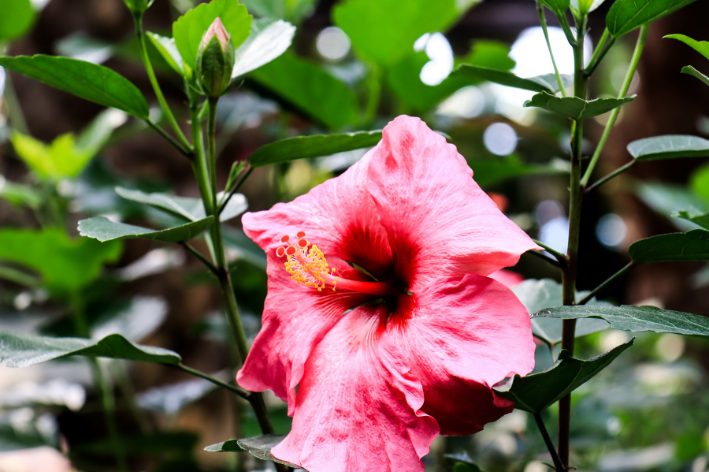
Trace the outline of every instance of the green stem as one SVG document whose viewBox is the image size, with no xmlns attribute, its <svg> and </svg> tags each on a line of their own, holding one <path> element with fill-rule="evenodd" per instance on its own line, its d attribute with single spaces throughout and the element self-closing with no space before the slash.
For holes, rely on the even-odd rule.
<svg viewBox="0 0 709 472">
<path fill-rule="evenodd" d="M 112 373 L 124 398 L 126 403 L 142 434 L 147 435 L 150 431 L 150 425 L 143 411 L 137 403 L 135 391 L 131 383 L 124 363 L 119 360 L 113 360 L 108 363 L 109 369 Z"/>
<path fill-rule="evenodd" d="M 166 132 L 157 124 L 153 122 L 149 118 L 144 122 L 164 138 L 183 155 L 191 159 L 193 158 L 193 151 L 186 149 Z"/>
<path fill-rule="evenodd" d="M 624 98 L 629 90 L 631 84 L 646 42 L 649 30 L 649 25 L 647 24 L 642 26 L 638 38 L 636 45 L 624 82 L 618 95 L 618 99 Z M 609 136 L 610 132 L 616 121 L 620 111 L 620 106 L 612 111 L 598 145 L 581 181 L 583 187 L 587 186 L 593 171 L 598 161 Z"/>
<path fill-rule="evenodd" d="M 116 461 L 121 472 L 129 472 L 125 451 L 122 442 L 115 418 L 115 401 L 110 383 L 104 374 L 98 359 L 94 357 L 88 358 L 92 373 L 94 384 L 101 398 L 102 408 L 108 431 L 109 438 L 115 455 Z M 81 337 L 90 338 L 90 332 L 87 321 L 85 317 L 83 303 L 78 294 L 72 297 L 71 303 L 74 323 L 76 331 Z"/>
<path fill-rule="evenodd" d="M 544 34 L 546 42 L 550 56 L 554 69 L 555 74 L 558 85 L 563 97 L 567 96 L 565 88 L 560 74 L 554 57 L 549 37 L 546 19 L 543 5 L 537 0 L 537 8 L 540 21 Z"/>
<path fill-rule="evenodd" d="M 606 54 L 612 47 L 615 42 L 615 38 L 611 37 L 608 29 L 606 28 L 596 48 L 595 49 L 589 64 L 584 73 L 587 78 L 590 77 L 602 61 Z M 607 47 L 605 47 L 608 40 L 610 37 L 610 41 Z"/>
<path fill-rule="evenodd" d="M 528 252 L 535 257 L 542 259 L 546 262 L 558 268 L 563 268 L 563 265 L 556 259 L 551 257 L 544 253 L 539 251 L 534 250 Z"/>
<path fill-rule="evenodd" d="M 4 103 L 13 129 L 21 134 L 28 135 L 29 131 L 23 112 L 18 99 L 15 93 L 10 75 L 6 72 L 5 77 Z"/>
<path fill-rule="evenodd" d="M 139 42 L 141 57 L 150 81 L 161 107 L 165 115 L 172 127 L 179 141 L 185 149 L 191 150 L 191 146 L 179 126 L 163 94 L 155 75 L 149 58 L 145 41 L 145 35 L 142 28 L 142 14 L 134 14 L 135 30 Z"/>
<path fill-rule="evenodd" d="M 533 239 L 533 242 L 544 249 L 555 257 L 559 263 L 565 265 L 568 257 L 564 254 L 558 251 L 536 239 Z"/>
<path fill-rule="evenodd" d="M 39 287 L 41 284 L 41 280 L 36 277 L 16 269 L 10 267 L 4 266 L 0 266 L 0 278 L 17 284 L 26 286 L 32 288 Z"/>
<path fill-rule="evenodd" d="M 207 374 L 192 368 L 186 366 L 182 364 L 179 364 L 174 366 L 180 370 L 194 376 L 201 378 L 210 382 L 220 387 L 230 391 L 243 398 L 248 400 L 252 395 L 252 393 L 238 386 L 230 385 L 216 378 L 212 377 Z"/>
<path fill-rule="evenodd" d="M 562 273 L 563 305 L 573 305 L 575 301 L 578 249 L 580 233 L 582 188 L 580 183 L 581 173 L 583 126 L 583 120 L 574 121 L 571 145 L 572 154 L 571 158 L 569 220 L 569 237 L 567 257 L 567 263 Z M 574 46 L 574 96 L 586 100 L 586 79 L 584 73 L 584 41 L 586 26 L 586 16 L 577 20 L 577 36 Z M 563 470 L 567 470 L 569 465 L 570 413 L 571 398 L 570 394 L 559 400 L 559 416 L 558 439 L 559 456 Z M 576 320 L 564 320 L 562 326 L 562 348 L 567 350 L 573 356 L 575 335 Z"/>
<path fill-rule="evenodd" d="M 542 418 L 540 413 L 534 413 L 533 416 L 540 432 L 548 449 L 553 461 L 556 471 L 560 472 L 564 472 L 566 470 L 563 465 L 556 450 Z"/>
<path fill-rule="evenodd" d="M 210 99 L 210 109 L 208 125 L 209 160 L 211 164 L 212 178 L 212 189 L 210 214 L 215 216 L 215 223 L 211 229 L 211 235 L 216 261 L 216 266 L 219 273 L 219 280 L 226 307 L 226 313 L 236 342 L 239 366 L 243 363 L 248 353 L 248 345 L 243 327 L 240 319 L 238 307 L 232 285 L 230 273 L 226 261 L 221 230 L 217 212 L 216 171 L 216 115 L 217 99 Z M 248 399 L 255 413 L 263 434 L 272 434 L 274 430 L 262 394 L 258 392 L 252 392 Z M 280 464 L 276 464 L 277 470 L 286 470 Z"/>
<path fill-rule="evenodd" d="M 184 243 L 180 243 L 185 249 L 194 256 L 208 268 L 212 273 L 218 277 L 220 276 L 220 273 L 216 267 L 210 262 L 198 251 L 194 248 L 188 244 L 183 242 Z"/>
<path fill-rule="evenodd" d="M 219 206 L 219 210 L 218 212 L 220 215 L 230 200 L 233 196 L 238 190 L 245 180 L 249 177 L 253 170 L 253 168 L 249 168 L 244 174 L 238 183 L 231 189 L 226 197 Z"/>
<path fill-rule="evenodd" d="M 566 36 L 567 40 L 572 47 L 577 47 L 577 40 L 574 36 L 565 14 L 556 14 L 560 25 Z"/>
<path fill-rule="evenodd" d="M 618 278 L 624 274 L 634 265 L 634 261 L 632 261 L 618 271 L 613 275 L 592 291 L 585 297 L 576 304 L 578 305 L 584 305 L 590 301 L 595 296 Z"/>
<path fill-rule="evenodd" d="M 633 167 L 636 163 L 636 161 L 632 160 L 604 177 L 600 179 L 589 187 L 585 188 L 584 192 L 587 193 L 598 187 L 603 184 L 617 176 Z"/>
</svg>

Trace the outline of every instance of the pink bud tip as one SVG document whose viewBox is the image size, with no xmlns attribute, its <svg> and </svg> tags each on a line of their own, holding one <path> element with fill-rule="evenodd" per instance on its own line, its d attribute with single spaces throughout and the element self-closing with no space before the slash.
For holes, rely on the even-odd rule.
<svg viewBox="0 0 709 472">
<path fill-rule="evenodd" d="M 218 16 L 210 26 L 204 36 L 202 42 L 202 46 L 206 47 L 215 35 L 216 35 L 220 43 L 222 50 L 226 51 L 228 43 L 230 40 L 230 36 L 226 30 L 220 18 Z"/>
</svg>

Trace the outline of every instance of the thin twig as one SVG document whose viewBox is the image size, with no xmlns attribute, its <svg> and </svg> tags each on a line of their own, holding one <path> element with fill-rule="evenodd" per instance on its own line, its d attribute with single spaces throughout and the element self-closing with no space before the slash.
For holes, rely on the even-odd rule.
<svg viewBox="0 0 709 472">
<path fill-rule="evenodd" d="M 559 268 L 563 268 L 561 263 L 556 259 L 549 256 L 543 252 L 533 250 L 528 252 L 536 257 L 537 257 L 554 266 Z"/>
<path fill-rule="evenodd" d="M 178 244 L 182 246 L 189 252 L 193 255 L 209 269 L 213 274 L 219 278 L 221 275 L 220 271 L 200 253 L 194 248 L 188 244 L 184 242 Z"/>
<path fill-rule="evenodd" d="M 532 239 L 534 243 L 543 248 L 557 259 L 560 264 L 565 265 L 568 257 L 564 254 L 558 251 L 536 239 Z"/>
<path fill-rule="evenodd" d="M 174 147 L 182 154 L 192 160 L 194 155 L 193 151 L 187 149 L 179 143 L 160 127 L 160 126 L 148 119 L 144 120 L 149 126 L 160 134 L 164 138 Z"/>
<path fill-rule="evenodd" d="M 537 0 L 537 5 L 538 13 L 545 38 L 553 66 L 555 74 L 556 79 L 563 97 L 567 96 L 564 85 L 557 66 L 553 53 L 549 37 L 546 19 L 543 5 Z"/>
<path fill-rule="evenodd" d="M 201 378 L 210 382 L 220 387 L 228 390 L 232 392 L 245 399 L 249 400 L 251 396 L 251 392 L 248 391 L 239 386 L 230 385 L 216 378 L 209 376 L 209 375 L 195 369 L 186 366 L 181 363 L 173 366 L 191 375 Z"/>
<path fill-rule="evenodd" d="M 635 264 L 632 260 L 630 263 L 629 263 L 613 275 L 592 291 L 585 297 L 576 304 L 578 305 L 584 305 L 587 303 L 610 284 L 618 278 L 624 274 Z"/>
<path fill-rule="evenodd" d="M 533 414 L 535 421 L 547 447 L 551 455 L 555 468 L 557 472 L 563 472 L 566 470 L 563 466 L 555 447 L 549 434 L 544 423 L 540 413 Z"/>
<path fill-rule="evenodd" d="M 253 170 L 254 169 L 250 167 L 244 174 L 242 178 L 239 181 L 234 187 L 234 188 L 230 190 L 227 196 L 223 198 L 222 202 L 219 207 L 218 214 L 221 214 L 226 207 L 230 200 L 247 178 L 249 177 Z"/>
<path fill-rule="evenodd" d="M 587 193 L 598 187 L 603 184 L 631 168 L 636 164 L 636 160 L 633 160 L 612 172 L 585 189 L 584 192 Z"/>
</svg>

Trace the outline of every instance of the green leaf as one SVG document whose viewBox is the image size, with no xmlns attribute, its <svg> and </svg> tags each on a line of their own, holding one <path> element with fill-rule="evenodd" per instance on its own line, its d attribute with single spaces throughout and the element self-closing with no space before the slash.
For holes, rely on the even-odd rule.
<svg viewBox="0 0 709 472">
<path fill-rule="evenodd" d="M 515 402 L 515 408 L 535 414 L 539 413 L 582 385 L 606 367 L 624 351 L 633 344 L 634 338 L 627 343 L 622 344 L 608 352 L 587 360 L 581 360 L 571 357 L 567 350 L 562 350 L 558 360 L 550 370 L 524 377 L 515 376 L 511 385 L 508 390 L 495 389 L 499 395 Z"/>
<path fill-rule="evenodd" d="M 223 226 L 222 231 L 225 246 L 235 253 L 237 259 L 244 260 L 265 271 L 267 258 L 263 250 L 240 230 L 227 226 Z"/>
<path fill-rule="evenodd" d="M 546 6 L 555 13 L 560 15 L 564 13 L 570 6 L 570 0 L 540 0 L 540 2 Z"/>
<path fill-rule="evenodd" d="M 272 461 L 287 465 L 296 468 L 300 466 L 276 459 L 271 453 L 271 449 L 279 444 L 285 437 L 285 435 L 277 435 L 267 434 L 250 438 L 237 440 L 232 439 L 221 443 L 206 447 L 204 451 L 213 452 L 236 452 L 247 451 L 256 457 L 262 460 Z"/>
<path fill-rule="evenodd" d="M 704 165 L 692 173 L 690 181 L 690 187 L 697 195 L 703 198 L 702 202 L 707 206 L 705 207 L 694 206 L 700 210 L 709 209 L 709 165 Z"/>
<path fill-rule="evenodd" d="M 583 120 L 604 114 L 633 100 L 635 96 L 618 99 L 598 99 L 587 101 L 581 99 L 577 97 L 557 97 L 546 92 L 542 92 L 533 96 L 532 99 L 524 103 L 524 107 L 536 107 L 545 109 L 575 120 Z"/>
<path fill-rule="evenodd" d="M 206 216 L 202 200 L 197 198 L 179 197 L 161 193 L 145 193 L 141 191 L 117 187 L 115 192 L 125 199 L 145 204 L 187 221 L 196 221 L 203 220 Z M 248 206 L 246 199 L 242 194 L 234 194 L 220 216 L 220 221 L 223 222 L 235 217 L 247 210 Z"/>
<path fill-rule="evenodd" d="M 124 124 L 128 119 L 125 113 L 116 109 L 107 109 L 98 114 L 86 128 L 84 128 L 77 138 L 75 148 L 77 152 L 95 156 L 108 142 L 111 136 L 116 129 Z"/>
<path fill-rule="evenodd" d="M 22 36 L 31 28 L 34 23 L 36 15 L 35 11 L 30 0 L 3 0 L 2 5 L 2 13 L 0 16 L 0 43 L 12 40 Z"/>
<path fill-rule="evenodd" d="M 298 23 L 311 13 L 315 6 L 315 0 L 242 0 L 242 3 L 247 6 L 248 11 L 261 18 L 279 18 L 293 22 Z"/>
<path fill-rule="evenodd" d="M 363 131 L 361 132 L 324 135 L 302 136 L 280 140 L 265 145 L 256 150 L 248 159 L 250 166 L 257 167 L 288 162 L 299 159 L 326 156 L 341 152 L 364 148 L 374 147 L 381 139 L 382 131 Z"/>
<path fill-rule="evenodd" d="M 24 450 L 46 446 L 57 448 L 59 440 L 57 431 L 52 428 L 48 428 L 43 424 L 45 419 L 42 415 L 34 414 L 28 417 L 24 418 L 26 421 L 17 422 L 16 410 L 7 409 L 0 417 L 0 452 L 7 452 L 19 450 Z"/>
<path fill-rule="evenodd" d="M 694 136 L 682 135 L 667 135 L 642 139 L 630 143 L 627 147 L 630 154 L 638 161 L 644 161 L 691 157 L 709 157 L 709 140 Z"/>
<path fill-rule="evenodd" d="M 58 229 L 46 229 L 41 231 L 6 228 L 0 231 L 0 260 L 14 262 L 30 268 L 42 275 L 44 285 L 52 291 L 63 293 L 77 291 L 94 281 L 99 275 L 104 264 L 117 261 L 122 251 L 122 244 L 114 243 L 103 245 L 97 242 L 81 238 L 76 240 L 69 239 L 65 232 Z"/>
<path fill-rule="evenodd" d="M 357 107 L 356 97 L 353 92 L 349 90 L 345 84 L 332 76 L 315 63 L 300 58 L 292 54 L 287 53 L 249 74 L 252 78 L 313 118 L 333 130 L 337 130 L 355 119 Z"/>
<path fill-rule="evenodd" d="M 483 472 L 470 458 L 467 452 L 461 453 L 445 454 L 445 458 L 456 462 L 454 468 L 454 472 Z"/>
<path fill-rule="evenodd" d="M 609 31 L 613 37 L 617 38 L 645 24 L 656 20 L 694 2 L 696 0 L 617 0 L 612 6 L 606 18 L 606 24 Z"/>
<path fill-rule="evenodd" d="M 413 51 L 414 42 L 425 33 L 440 31 L 445 31 L 459 15 L 455 0 L 438 0 L 434 7 L 428 0 L 408 0 L 404 2 L 397 0 L 348 0 L 335 6 L 333 16 L 336 25 L 343 29 L 350 39 L 355 50 L 363 59 L 387 66 L 395 64 Z"/>
<path fill-rule="evenodd" d="M 696 78 L 703 82 L 705 85 L 709 85 L 709 77 L 704 74 L 700 72 L 692 66 L 686 66 L 682 68 L 681 72 L 686 74 L 691 75 Z"/>
<path fill-rule="evenodd" d="M 638 182 L 634 187 L 637 195 L 644 203 L 658 213 L 668 218 L 672 218 L 672 223 L 676 225 L 681 231 L 689 231 L 698 227 L 690 222 L 674 217 L 678 210 L 686 210 L 701 214 L 709 212 L 709 206 L 708 202 L 703 200 L 700 196 L 683 186 L 655 183 Z M 709 180 L 709 171 L 707 174 L 707 180 Z"/>
<path fill-rule="evenodd" d="M 387 83 L 401 102 L 410 106 L 418 112 L 425 112 L 463 87 L 481 82 L 475 79 L 451 75 L 440 84 L 435 86 L 430 86 L 423 83 L 420 78 L 421 70 L 430 59 L 424 51 L 413 53 L 395 64 L 387 68 L 386 75 Z M 509 70 L 515 66 L 515 62 L 509 58 L 509 46 L 495 41 L 476 41 L 473 45 L 471 52 L 462 62 L 490 68 L 497 70 Z"/>
<path fill-rule="evenodd" d="M 558 83 L 554 74 L 547 74 L 530 78 L 521 78 L 511 72 L 473 65 L 463 64 L 453 71 L 450 77 L 455 77 L 488 81 L 511 87 L 538 92 L 545 92 L 554 93 L 559 91 Z M 566 74 L 562 76 L 562 81 L 566 87 L 573 85 L 573 75 Z"/>
<path fill-rule="evenodd" d="M 130 456 L 141 456 L 176 455 L 189 456 L 199 441 L 199 435 L 189 432 L 172 431 L 168 432 L 159 432 L 147 435 L 121 437 L 122 446 L 126 454 Z M 114 443 L 109 437 L 73 446 L 71 451 L 75 454 L 101 454 L 110 455 L 114 453 Z M 179 468 L 172 470 L 183 470 Z"/>
<path fill-rule="evenodd" d="M 564 319 L 599 318 L 605 320 L 615 329 L 635 332 L 650 331 L 660 333 L 669 333 L 685 335 L 709 336 L 709 318 L 693 314 L 661 309 L 656 307 L 646 306 L 561 306 L 537 312 L 533 317 L 548 317 Z"/>
<path fill-rule="evenodd" d="M 527 309 L 530 315 L 547 308 L 563 305 L 563 289 L 561 284 L 551 279 L 544 279 L 538 280 L 528 279 L 513 287 L 512 291 Z M 532 329 L 535 336 L 548 344 L 555 344 L 560 342 L 562 338 L 562 321 L 544 318 L 532 318 Z M 580 337 L 600 331 L 610 327 L 605 321 L 589 319 L 590 320 L 579 320 L 576 327 L 575 336 Z M 594 298 L 586 305 L 611 306 L 608 302 L 599 301 Z M 580 300 L 590 292 L 577 292 L 576 299 Z"/>
<path fill-rule="evenodd" d="M 236 78 L 254 70 L 270 62 L 280 56 L 290 47 L 295 31 L 295 27 L 289 23 L 281 20 L 261 19 L 253 21 L 251 34 L 248 38 L 235 53 L 235 62 L 231 78 Z"/>
<path fill-rule="evenodd" d="M 186 66 L 195 71 L 197 53 L 203 36 L 215 19 L 219 17 L 223 23 L 225 28 L 230 35 L 235 51 L 247 39 L 251 31 L 252 16 L 248 14 L 247 9 L 236 0 L 215 0 L 208 3 L 204 3 L 190 10 L 173 23 L 173 35 L 176 46 Z"/>
<path fill-rule="evenodd" d="M 486 189 L 490 187 L 509 180 L 526 176 L 543 175 L 568 174 L 569 170 L 563 161 L 553 161 L 548 164 L 526 164 L 513 154 L 504 158 L 486 159 L 475 159 L 467 161 L 474 172 L 474 179 L 482 188 Z"/>
<path fill-rule="evenodd" d="M 84 61 L 62 57 L 41 55 L 34 56 L 0 57 L 0 66 L 4 67 L 85 99 L 107 107 L 117 108 L 141 119 L 149 119 L 149 110 L 147 102 L 135 85 L 119 74 L 103 66 Z"/>
<path fill-rule="evenodd" d="M 570 5 L 573 11 L 585 16 L 589 13 L 595 10 L 604 3 L 605 0 L 571 0 Z"/>
<path fill-rule="evenodd" d="M 680 41 L 684 43 L 692 48 L 696 51 L 703 55 L 705 58 L 709 59 L 709 42 L 705 41 L 697 41 L 685 35 L 679 34 L 671 34 L 663 37 L 665 39 L 675 39 Z"/>
<path fill-rule="evenodd" d="M 171 68 L 176 71 L 179 75 L 184 76 L 186 75 L 182 58 L 175 43 L 175 39 L 173 38 L 162 36 L 151 32 L 147 32 L 146 35 L 150 40 L 153 45 Z"/>
<path fill-rule="evenodd" d="M 137 238 L 154 240 L 156 241 L 178 243 L 186 242 L 203 232 L 213 223 L 213 217 L 212 216 L 176 227 L 160 230 L 155 230 L 123 223 L 116 223 L 104 217 L 96 217 L 79 221 L 78 229 L 81 235 L 98 240 L 102 242 L 116 240 Z"/>
<path fill-rule="evenodd" d="M 638 263 L 684 261 L 709 261 L 709 231 L 698 229 L 683 233 L 674 233 L 656 236 L 637 241 L 631 245 L 628 251 L 629 255 L 633 261 Z"/>
<path fill-rule="evenodd" d="M 72 356 L 79 356 L 98 357 L 175 365 L 179 364 L 181 359 L 178 353 L 157 347 L 138 345 L 132 343 L 119 334 L 112 334 L 98 341 L 80 338 L 62 338 L 34 336 L 5 332 L 0 332 L 0 364 L 7 367 L 20 368 L 26 367 L 56 359 Z"/>
</svg>

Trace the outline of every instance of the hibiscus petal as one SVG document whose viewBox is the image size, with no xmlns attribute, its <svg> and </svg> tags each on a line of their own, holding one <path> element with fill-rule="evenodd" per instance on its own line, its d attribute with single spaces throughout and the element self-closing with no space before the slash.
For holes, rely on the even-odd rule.
<svg viewBox="0 0 709 472">
<path fill-rule="evenodd" d="M 272 452 L 276 458 L 297 464 L 311 472 L 346 472 L 358 470 L 373 472 L 424 471 L 420 458 L 427 453 L 438 432 L 436 421 L 420 411 L 424 398 L 420 382 L 412 376 L 409 364 L 401 348 L 400 332 L 382 327 L 387 313 L 384 307 L 363 306 L 347 314 L 323 339 L 314 351 L 306 366 L 306 371 L 298 391 L 297 404 L 291 433 Z"/>
<path fill-rule="evenodd" d="M 369 158 L 366 156 L 341 175 L 313 188 L 308 194 L 298 197 L 293 202 L 276 204 L 271 210 L 245 214 L 242 219 L 245 233 L 267 252 L 274 251 L 281 245 L 280 238 L 285 234 L 292 235 L 302 230 L 306 232 L 306 238 L 321 249 L 327 255 L 333 255 L 363 267 L 376 276 L 384 278 L 391 267 L 391 251 L 389 247 L 386 233 L 379 223 L 373 200 L 367 191 L 365 183 Z"/>
<path fill-rule="evenodd" d="M 271 254 L 268 258 L 268 293 L 265 303 L 262 328 L 256 338 L 244 365 L 237 375 L 237 383 L 250 391 L 264 391 L 269 389 L 289 404 L 289 415 L 292 415 L 295 405 L 295 389 L 302 377 L 304 366 L 312 349 L 347 310 L 368 300 L 370 296 L 354 292 L 325 290 L 321 292 L 295 283 L 283 266 L 283 262 Z M 337 268 L 338 272 L 351 278 L 358 277 L 358 272 L 335 258 L 328 261 Z"/>
<path fill-rule="evenodd" d="M 530 319 L 526 309 L 509 289 L 490 278 L 469 274 L 462 279 L 452 278 L 441 280 L 429 291 L 411 296 L 412 314 L 403 324 L 411 362 L 415 367 L 414 375 L 422 381 L 426 400 L 422 410 L 435 418 L 440 426 L 442 434 L 459 435 L 472 434 L 482 429 L 484 424 L 496 420 L 513 409 L 513 403 L 496 396 L 490 387 L 514 373 L 525 375 L 533 370 L 535 345 L 533 339 Z M 399 302 L 400 309 L 410 309 Z"/>
<path fill-rule="evenodd" d="M 524 281 L 524 277 L 517 273 L 507 270 L 499 270 L 487 276 L 501 283 L 507 287 L 511 288 L 519 284 Z"/>
<path fill-rule="evenodd" d="M 453 145 L 447 143 L 443 137 L 429 129 L 421 119 L 401 115 L 385 127 L 382 140 L 369 154 L 367 187 L 375 202 L 381 223 L 387 231 L 391 250 L 395 257 L 397 275 L 403 278 L 413 287 L 438 276 L 442 273 L 473 273 L 486 276 L 499 269 L 516 264 L 521 254 L 532 249 L 539 249 L 523 231 L 500 212 L 497 206 L 472 179 L 472 171 Z"/>
</svg>

